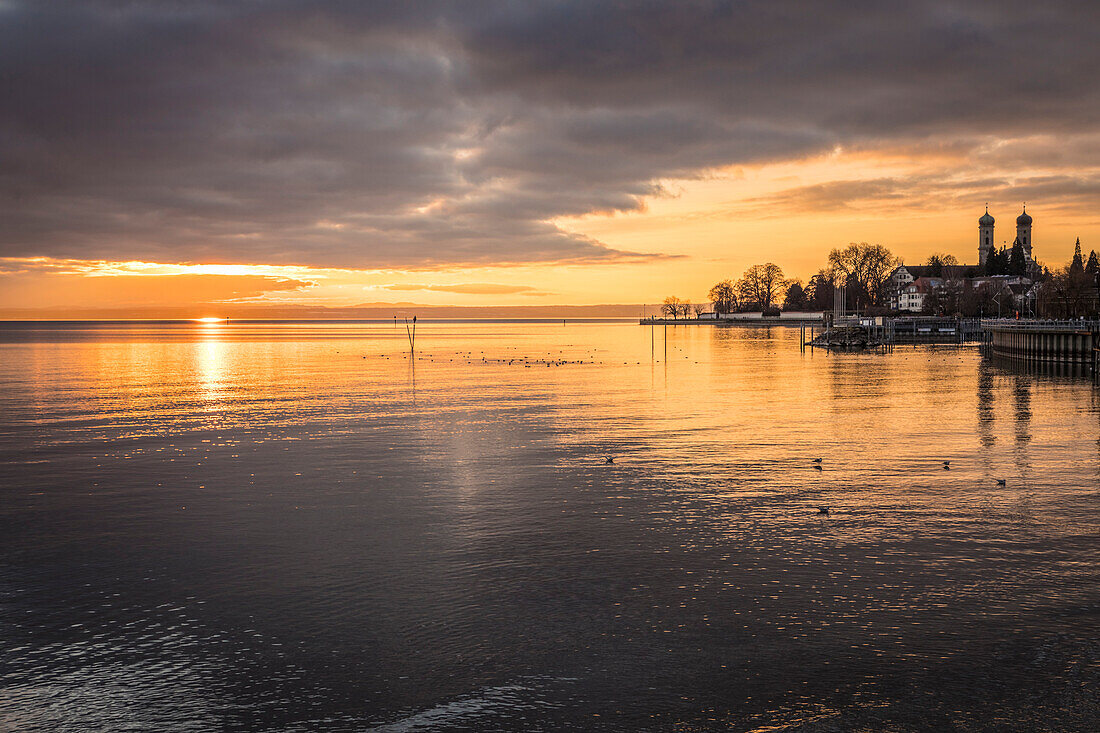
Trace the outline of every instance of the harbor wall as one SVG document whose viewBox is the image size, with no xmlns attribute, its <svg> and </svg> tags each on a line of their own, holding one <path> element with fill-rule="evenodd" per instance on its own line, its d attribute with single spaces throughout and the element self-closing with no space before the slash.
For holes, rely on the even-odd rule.
<svg viewBox="0 0 1100 733">
<path fill-rule="evenodd" d="M 982 325 L 991 351 L 998 356 L 1027 361 L 1095 365 L 1100 338 L 1100 321 L 983 321 Z"/>
</svg>

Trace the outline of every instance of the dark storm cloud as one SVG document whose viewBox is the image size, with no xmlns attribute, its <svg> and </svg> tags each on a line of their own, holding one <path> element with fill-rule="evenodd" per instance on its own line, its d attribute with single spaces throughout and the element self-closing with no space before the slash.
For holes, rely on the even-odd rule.
<svg viewBox="0 0 1100 733">
<path fill-rule="evenodd" d="M 1097 123 L 1100 11 L 1093 3 L 806 2 L 384 2 L 63 2 L 6 0 L 0 11 L 0 255 L 184 261 L 257 262 L 376 268 L 515 262 L 611 261 L 636 256 L 563 231 L 550 222 L 558 216 L 637 209 L 665 177 L 696 176 L 715 166 L 795 158 L 840 146 L 944 146 L 963 140 L 979 141 L 999 137 L 1087 135 Z M 1061 165 L 1072 182 L 1074 160 L 1043 154 L 1043 146 L 1013 151 L 1020 163 Z M 1086 181 L 1076 193 L 1094 197 Z"/>
</svg>

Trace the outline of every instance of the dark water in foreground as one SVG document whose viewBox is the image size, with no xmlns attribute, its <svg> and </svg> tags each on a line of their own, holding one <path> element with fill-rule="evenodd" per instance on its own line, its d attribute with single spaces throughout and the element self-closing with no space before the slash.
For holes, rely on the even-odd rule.
<svg viewBox="0 0 1100 733">
<path fill-rule="evenodd" d="M 109 325 L 0 334 L 0 730 L 141 730 L 398 731 L 447 730 L 861 731 L 1096 730 L 1100 712 L 1100 395 L 1088 379 L 1032 374 L 987 362 L 973 349 L 900 349 L 890 355 L 802 355 L 795 329 L 670 328 L 665 346 L 637 324 L 422 324 L 417 337 L 420 359 L 410 364 L 405 333 L 384 325 Z"/>
</svg>

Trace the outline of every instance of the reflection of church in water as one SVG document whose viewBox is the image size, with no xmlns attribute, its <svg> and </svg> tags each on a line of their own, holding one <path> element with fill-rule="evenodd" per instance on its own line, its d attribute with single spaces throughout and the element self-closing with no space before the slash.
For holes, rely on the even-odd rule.
<svg viewBox="0 0 1100 733">
<path fill-rule="evenodd" d="M 984 268 L 990 254 L 998 252 L 994 236 L 995 218 L 989 214 L 987 205 L 985 214 L 979 218 L 979 266 Z M 1019 243 L 1023 249 L 1025 260 L 1030 266 L 1034 261 L 1032 255 L 1032 230 L 1033 220 L 1031 216 L 1026 214 L 1026 204 L 1023 211 L 1016 219 L 1016 238 L 1009 249 Z"/>
</svg>

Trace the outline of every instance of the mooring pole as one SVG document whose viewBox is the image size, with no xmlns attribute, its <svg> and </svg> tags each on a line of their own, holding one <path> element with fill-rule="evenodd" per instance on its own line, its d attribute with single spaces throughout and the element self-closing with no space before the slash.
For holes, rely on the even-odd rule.
<svg viewBox="0 0 1100 733">
<path fill-rule="evenodd" d="M 414 315 L 411 330 L 408 317 L 405 318 L 405 323 L 410 346 L 410 353 L 413 353 L 415 349 L 415 331 L 416 317 Z"/>
</svg>

